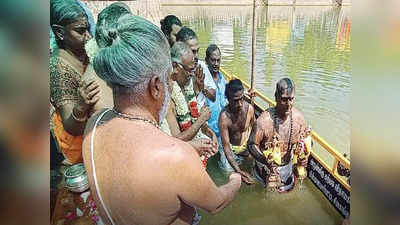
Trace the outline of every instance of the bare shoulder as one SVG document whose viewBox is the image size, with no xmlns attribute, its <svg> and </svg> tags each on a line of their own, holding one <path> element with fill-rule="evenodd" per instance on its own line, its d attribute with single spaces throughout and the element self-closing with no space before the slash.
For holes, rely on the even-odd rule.
<svg viewBox="0 0 400 225">
<path fill-rule="evenodd" d="M 171 137 L 167 136 L 169 140 L 164 142 L 158 149 L 154 151 L 155 155 L 151 158 L 153 163 L 157 163 L 159 168 L 163 171 L 163 180 L 171 185 L 169 181 L 174 180 L 174 186 L 177 190 L 181 188 L 179 186 L 188 181 L 189 178 L 186 176 L 196 177 L 200 174 L 197 172 L 203 169 L 203 165 L 197 152 L 191 145 L 186 142 L 180 140 L 176 138 Z"/>
<path fill-rule="evenodd" d="M 260 124 L 266 125 L 271 124 L 272 124 L 273 120 L 272 122 L 271 112 L 272 108 L 269 108 L 263 112 L 262 113 L 257 119 L 257 123 Z"/>
<path fill-rule="evenodd" d="M 163 136 L 163 137 L 159 139 L 160 145 L 158 146 L 158 150 L 159 156 L 161 161 L 167 160 L 173 164 L 177 165 L 180 164 L 184 163 L 186 161 L 191 162 L 196 161 L 200 158 L 199 157 L 196 151 L 189 143 L 173 137 L 167 135 Z"/>
<path fill-rule="evenodd" d="M 107 114 L 106 110 L 109 110 L 107 109 L 103 109 L 105 110 L 100 110 L 91 115 L 86 124 L 83 136 L 82 150 L 84 158 L 85 158 L 85 152 L 89 150 L 90 138 L 92 131 L 97 120 L 101 114 L 105 113 Z M 105 121 L 109 120 L 109 117 L 103 117 L 100 124 L 100 127 L 102 123 L 103 125 Z"/>
<path fill-rule="evenodd" d="M 252 115 L 251 116 L 255 115 L 255 113 L 253 105 L 249 104 L 251 103 L 246 103 L 248 104 L 248 115 Z"/>
<path fill-rule="evenodd" d="M 292 109 L 292 115 L 294 120 L 302 123 L 305 123 L 305 120 L 303 115 L 301 111 L 294 107 Z"/>
<path fill-rule="evenodd" d="M 231 125 L 231 121 L 232 123 L 230 116 L 228 111 L 227 113 L 227 108 L 225 107 L 221 112 L 219 118 L 219 123 L 224 125 L 229 126 L 230 123 Z"/>
</svg>

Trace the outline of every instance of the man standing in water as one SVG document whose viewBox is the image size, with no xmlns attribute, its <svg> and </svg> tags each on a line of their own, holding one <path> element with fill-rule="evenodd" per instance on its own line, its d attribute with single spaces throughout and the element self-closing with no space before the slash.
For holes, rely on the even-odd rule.
<svg viewBox="0 0 400 225">
<path fill-rule="evenodd" d="M 206 172 L 197 153 L 189 144 L 167 135 L 158 128 L 165 115 L 169 99 L 167 84 L 168 74 L 172 72 L 169 45 L 160 29 L 150 22 L 140 17 L 130 14 L 120 17 L 115 25 L 115 31 L 105 34 L 110 42 L 100 48 L 99 54 L 95 56 L 93 65 L 96 72 L 113 89 L 114 99 L 114 109 L 103 111 L 91 117 L 86 128 L 83 146 L 83 156 L 91 190 L 101 216 L 106 224 L 130 225 L 135 224 L 199 224 L 199 217 L 194 208 L 201 208 L 208 212 L 217 213 L 230 204 L 241 185 L 240 174 L 232 173 L 227 184 L 217 187 Z"/>
<path fill-rule="evenodd" d="M 293 107 L 295 92 L 295 86 L 292 80 L 288 78 L 284 78 L 279 80 L 276 86 L 275 96 L 276 106 L 268 109 L 260 115 L 252 129 L 248 144 L 249 151 L 256 161 L 255 172 L 256 177 L 270 188 L 282 192 L 287 191 L 293 188 L 295 183 L 295 178 L 293 174 L 293 167 L 292 163 L 293 155 L 299 140 L 301 134 L 306 128 L 306 123 L 301 112 Z M 268 145 L 273 142 L 274 137 L 279 139 L 277 141 L 281 143 L 280 150 L 279 165 L 269 157 L 267 159 L 263 152 Z M 308 158 L 305 158 L 298 163 L 306 167 Z"/>
<path fill-rule="evenodd" d="M 253 106 L 244 100 L 244 89 L 241 81 L 237 79 L 230 81 L 226 87 L 225 94 L 229 102 L 229 104 L 224 108 L 219 117 L 219 129 L 221 134 L 222 144 L 220 151 L 221 156 L 219 164 L 225 171 L 233 170 L 241 174 L 242 180 L 247 184 L 253 184 L 254 181 L 251 175 L 241 170 L 238 164 L 240 163 L 241 158 L 249 155 L 247 148 L 247 141 L 253 124 L 255 120 Z"/>
</svg>

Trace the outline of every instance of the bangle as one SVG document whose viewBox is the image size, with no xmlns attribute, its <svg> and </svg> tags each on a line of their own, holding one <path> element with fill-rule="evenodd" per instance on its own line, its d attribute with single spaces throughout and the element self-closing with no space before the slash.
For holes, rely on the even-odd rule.
<svg viewBox="0 0 400 225">
<path fill-rule="evenodd" d="M 80 118 L 76 117 L 74 112 L 75 110 L 75 108 L 73 108 L 72 112 L 72 116 L 75 121 L 80 122 L 86 122 L 88 118 L 86 115 L 84 118 Z"/>
</svg>

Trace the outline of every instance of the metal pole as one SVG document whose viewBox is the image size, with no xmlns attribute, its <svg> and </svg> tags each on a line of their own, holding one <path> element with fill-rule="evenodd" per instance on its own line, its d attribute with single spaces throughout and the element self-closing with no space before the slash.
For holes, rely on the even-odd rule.
<svg viewBox="0 0 400 225">
<path fill-rule="evenodd" d="M 255 16 L 256 0 L 253 0 L 253 6 L 252 25 L 252 55 L 251 74 L 251 83 L 250 90 L 254 90 L 254 82 L 255 70 L 256 52 L 256 26 L 255 21 L 256 17 Z M 251 97 L 251 104 L 254 105 L 254 97 Z"/>
</svg>

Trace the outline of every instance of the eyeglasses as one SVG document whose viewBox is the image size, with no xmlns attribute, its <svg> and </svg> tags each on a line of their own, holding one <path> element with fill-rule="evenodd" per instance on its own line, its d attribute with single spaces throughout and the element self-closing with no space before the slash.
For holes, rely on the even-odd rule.
<svg viewBox="0 0 400 225">
<path fill-rule="evenodd" d="M 281 100 L 285 102 L 289 100 L 292 101 L 294 100 L 294 97 L 281 97 Z"/>
</svg>

